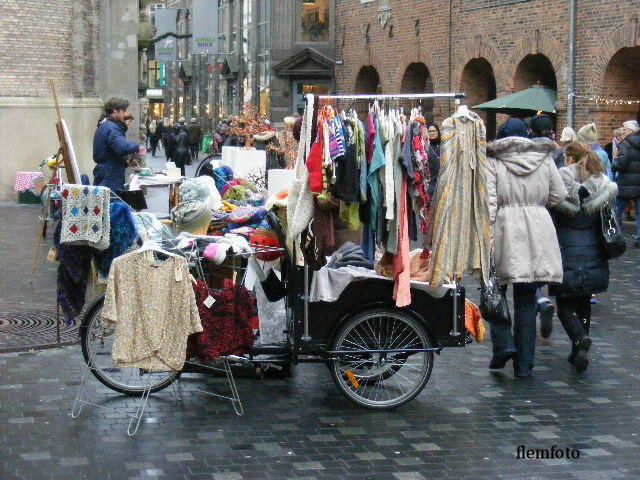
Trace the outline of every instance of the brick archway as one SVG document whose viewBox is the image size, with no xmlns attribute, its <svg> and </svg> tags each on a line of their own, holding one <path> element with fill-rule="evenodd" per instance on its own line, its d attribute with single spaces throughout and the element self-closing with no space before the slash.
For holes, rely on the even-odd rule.
<svg viewBox="0 0 640 480">
<path fill-rule="evenodd" d="M 462 53 L 458 56 L 452 71 L 453 86 L 454 90 L 463 90 L 462 83 L 462 74 L 465 67 L 474 59 L 482 58 L 486 60 L 492 67 L 496 84 L 496 94 L 507 93 L 510 87 L 510 83 L 507 69 L 502 66 L 502 58 L 498 53 L 497 48 L 491 43 L 478 34 L 473 41 L 466 43 L 460 51 Z"/>
<path fill-rule="evenodd" d="M 388 82 L 386 82 L 383 74 L 384 70 L 378 57 L 368 52 L 367 56 L 367 60 L 359 64 L 350 74 L 348 84 L 349 92 L 339 92 L 342 93 L 356 93 L 356 85 L 358 81 L 358 76 L 363 68 L 368 67 L 374 68 L 379 77 L 379 84 L 378 93 L 383 93 L 387 92 L 389 87 Z"/>
<path fill-rule="evenodd" d="M 466 104 L 470 107 L 496 98 L 496 81 L 493 68 L 487 59 L 479 56 L 468 61 L 464 67 L 460 76 L 459 86 L 461 91 L 465 92 L 467 96 L 466 100 Z M 485 123 L 487 135 L 489 139 L 495 138 L 496 130 L 496 113 L 492 111 L 476 111 Z"/>
<path fill-rule="evenodd" d="M 592 92 L 584 92 L 587 94 L 604 95 L 605 74 L 611 60 L 618 51 L 627 47 L 635 47 L 640 46 L 640 29 L 637 24 L 637 19 L 630 19 L 625 25 L 614 30 L 610 33 L 599 49 L 594 67 L 593 76 Z"/>
<path fill-rule="evenodd" d="M 538 30 L 527 33 L 520 38 L 514 46 L 510 60 L 504 67 L 508 70 L 510 80 L 508 88 L 508 93 L 513 93 L 516 88 L 516 71 L 522 60 L 529 55 L 542 55 L 547 58 L 554 70 L 558 92 L 564 92 L 566 89 L 566 81 L 567 65 L 564 57 L 565 47 L 561 45 L 552 37 Z M 566 108 L 566 102 L 563 98 L 563 95 L 558 95 L 558 109 L 562 109 Z"/>
</svg>

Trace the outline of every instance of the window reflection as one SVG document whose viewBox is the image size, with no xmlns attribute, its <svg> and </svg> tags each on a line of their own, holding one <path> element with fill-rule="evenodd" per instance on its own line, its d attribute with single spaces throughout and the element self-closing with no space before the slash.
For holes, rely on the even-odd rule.
<svg viewBox="0 0 640 480">
<path fill-rule="evenodd" d="M 305 42 L 324 42 L 328 41 L 329 20 L 329 0 L 300 0 L 299 5 L 298 41 Z"/>
</svg>

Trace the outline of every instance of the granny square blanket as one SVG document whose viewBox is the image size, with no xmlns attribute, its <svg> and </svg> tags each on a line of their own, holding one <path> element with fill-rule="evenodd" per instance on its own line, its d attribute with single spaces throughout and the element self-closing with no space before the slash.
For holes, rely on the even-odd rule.
<svg viewBox="0 0 640 480">
<path fill-rule="evenodd" d="M 65 185 L 61 193 L 62 199 L 62 211 L 61 244 L 87 245 L 102 251 L 110 246 L 110 189 L 105 187 L 69 184 Z"/>
</svg>

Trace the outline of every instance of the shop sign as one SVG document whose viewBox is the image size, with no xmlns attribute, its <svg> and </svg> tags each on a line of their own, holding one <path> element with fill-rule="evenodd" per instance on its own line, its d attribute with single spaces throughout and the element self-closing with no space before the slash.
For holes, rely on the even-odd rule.
<svg viewBox="0 0 640 480">
<path fill-rule="evenodd" d="M 146 97 L 150 99 L 159 99 L 163 98 L 163 90 L 158 88 L 151 88 L 146 90 Z"/>
<path fill-rule="evenodd" d="M 166 63 L 164 62 L 158 62 L 159 66 L 157 84 L 158 86 L 162 87 L 166 86 Z"/>
<path fill-rule="evenodd" d="M 216 53 L 217 49 L 218 23 L 218 0 L 192 0 L 192 52 L 198 54 Z"/>
<path fill-rule="evenodd" d="M 166 33 L 176 33 L 177 28 L 176 24 L 177 14 L 177 9 L 173 8 L 165 8 L 161 9 L 158 9 L 155 14 L 155 24 L 157 29 L 156 36 L 160 36 Z M 169 61 L 177 59 L 177 44 L 175 36 L 168 36 L 155 44 L 155 60 L 162 61 Z"/>
</svg>

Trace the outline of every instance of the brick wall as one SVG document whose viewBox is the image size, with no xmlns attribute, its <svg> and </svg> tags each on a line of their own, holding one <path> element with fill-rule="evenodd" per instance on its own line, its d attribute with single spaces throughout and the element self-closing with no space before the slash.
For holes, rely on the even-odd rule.
<svg viewBox="0 0 640 480">
<path fill-rule="evenodd" d="M 423 63 L 428 70 L 435 91 L 464 90 L 469 96 L 469 106 L 489 99 L 492 82 L 499 97 L 538 82 L 551 86 L 555 83 L 558 91 L 558 128 L 566 125 L 566 100 L 568 53 L 568 2 L 564 0 L 525 0 L 506 5 L 500 0 L 400 0 L 391 2 L 391 16 L 384 28 L 378 20 L 378 2 L 362 3 L 358 0 L 336 0 L 336 58 L 345 60 L 343 66 L 336 68 L 338 91 L 353 92 L 357 75 L 362 66 L 373 65 L 380 77 L 381 92 L 400 92 L 405 69 L 412 63 Z M 612 95 L 621 98 L 640 98 L 640 28 L 637 23 L 640 0 L 623 0 L 619 2 L 586 0 L 578 2 L 576 46 L 576 94 L 581 95 Z M 638 105 L 603 109 L 584 99 L 577 99 L 574 125 L 578 127 L 592 120 L 599 122 L 602 140 L 610 136 L 609 128 L 622 120 L 638 116 Z M 451 113 L 453 106 L 449 100 L 435 101 L 433 115 L 440 121 Z M 607 74 L 607 68 L 613 56 L 622 48 L 633 49 L 629 55 Z M 480 68 L 477 63 L 469 63 L 480 58 L 485 59 L 492 69 Z M 452 41 L 449 47 L 449 32 L 450 4 Z"/>
<path fill-rule="evenodd" d="M 69 97 L 97 96 L 97 78 L 99 26 L 98 17 L 98 0 L 57 0 L 53 2 L 46 0 L 1 0 L 0 5 L 0 17 L 4 26 L 0 32 L 0 66 L 0 96 L 41 97 L 50 97 L 49 78 L 55 78 L 59 95 Z"/>
</svg>

